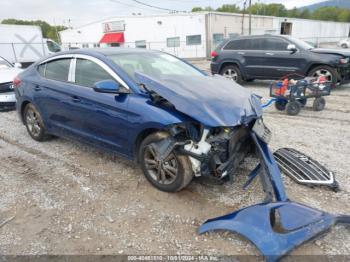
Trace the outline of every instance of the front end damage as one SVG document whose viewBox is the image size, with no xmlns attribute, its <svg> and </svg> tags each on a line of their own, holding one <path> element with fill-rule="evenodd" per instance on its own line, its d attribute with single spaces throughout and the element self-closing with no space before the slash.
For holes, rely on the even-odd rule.
<svg viewBox="0 0 350 262">
<path fill-rule="evenodd" d="M 164 159 L 174 150 L 179 154 L 188 156 L 191 162 L 193 172 L 195 176 L 205 176 L 220 180 L 226 178 L 232 180 L 236 169 L 245 157 L 252 149 L 252 141 L 250 137 L 250 126 L 242 126 L 231 128 L 207 128 L 201 127 L 197 128 L 191 124 L 185 125 L 180 124 L 169 127 L 166 131 L 171 135 L 153 145 L 155 151 Z"/>
<path fill-rule="evenodd" d="M 194 87 L 188 88 L 184 79 L 169 79 L 169 81 L 160 82 L 140 74 L 138 76 L 147 87 L 151 94 L 155 93 L 154 103 L 162 103 L 188 115 L 193 118 L 194 122 L 183 122 L 169 126 L 165 129 L 170 135 L 164 139 L 153 144 L 153 148 L 164 161 L 171 152 L 188 156 L 191 162 L 193 171 L 196 176 L 206 176 L 221 180 L 227 178 L 234 179 L 236 169 L 249 153 L 254 153 L 261 161 L 248 177 L 245 188 L 259 175 L 266 197 L 262 203 L 244 208 L 229 214 L 206 221 L 199 229 L 200 234 L 210 231 L 219 230 L 226 230 L 238 233 L 250 240 L 269 261 L 276 261 L 296 247 L 309 240 L 325 232 L 337 223 L 350 224 L 350 216 L 342 215 L 336 216 L 289 200 L 285 191 L 279 168 L 268 146 L 271 133 L 265 126 L 261 117 L 261 109 L 254 96 L 241 89 L 237 89 L 233 96 L 224 90 L 216 90 L 212 93 L 210 85 L 201 85 L 200 92 Z M 204 101 L 202 96 L 207 94 L 220 105 Z M 227 83 L 220 79 L 219 81 L 224 87 Z M 237 109 L 230 112 L 232 107 Z M 202 81 L 198 79 L 193 83 Z M 228 90 L 232 87 L 227 86 Z"/>
</svg>

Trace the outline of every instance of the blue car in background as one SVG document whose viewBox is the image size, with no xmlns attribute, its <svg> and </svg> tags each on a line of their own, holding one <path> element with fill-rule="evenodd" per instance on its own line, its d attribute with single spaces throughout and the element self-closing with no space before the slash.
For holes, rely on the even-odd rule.
<svg viewBox="0 0 350 262">
<path fill-rule="evenodd" d="M 252 143 L 250 133 L 252 129 L 261 130 L 265 128 L 261 120 L 261 107 L 259 98 L 246 89 L 221 76 L 209 76 L 193 66 L 171 55 L 162 52 L 138 49 L 107 48 L 105 49 L 74 50 L 67 52 L 62 52 L 37 62 L 16 77 L 14 84 L 17 101 L 17 110 L 30 136 L 37 141 L 44 141 L 53 136 L 63 137 L 80 141 L 120 154 L 139 163 L 148 181 L 160 190 L 171 192 L 178 191 L 188 185 L 194 176 L 210 176 L 220 180 L 234 176 L 237 167 L 241 161 L 252 148 Z"/>
</svg>

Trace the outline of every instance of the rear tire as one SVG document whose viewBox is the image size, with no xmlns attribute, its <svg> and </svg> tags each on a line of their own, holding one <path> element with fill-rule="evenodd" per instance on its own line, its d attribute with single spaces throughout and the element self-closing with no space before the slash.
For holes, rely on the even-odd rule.
<svg viewBox="0 0 350 262">
<path fill-rule="evenodd" d="M 319 97 L 315 99 L 313 103 L 313 110 L 316 111 L 320 111 L 324 110 L 326 104 L 326 100 L 322 97 Z"/>
<path fill-rule="evenodd" d="M 348 48 L 348 45 L 344 43 L 344 44 L 341 45 L 341 47 L 345 49 Z"/>
<path fill-rule="evenodd" d="M 293 116 L 298 115 L 301 109 L 301 104 L 297 101 L 290 101 L 292 102 L 288 102 L 286 106 L 286 110 L 287 114 Z"/>
<path fill-rule="evenodd" d="M 35 140 L 40 142 L 48 140 L 51 136 L 47 134 L 42 118 L 40 114 L 33 104 L 29 103 L 30 104 L 27 104 L 23 112 L 23 115 L 24 123 L 30 136 Z"/>
<path fill-rule="evenodd" d="M 318 66 L 309 71 L 308 76 L 314 77 L 325 76 L 327 81 L 331 82 L 334 84 L 336 84 L 338 80 L 337 77 L 337 73 L 335 69 L 329 66 L 323 65 L 319 66 Z"/>
<path fill-rule="evenodd" d="M 221 75 L 231 80 L 237 82 L 235 83 L 242 84 L 243 82 L 242 75 L 240 69 L 235 65 L 230 65 L 223 67 L 220 71 L 220 75 Z"/>
<path fill-rule="evenodd" d="M 180 155 L 173 151 L 169 155 L 168 159 L 162 163 L 160 168 L 159 164 L 156 154 L 150 145 L 164 139 L 170 135 L 164 132 L 158 132 L 150 135 L 144 139 L 140 146 L 139 154 L 140 164 L 144 174 L 146 178 L 153 186 L 162 191 L 167 192 L 175 192 L 179 191 L 184 188 L 190 183 L 193 178 L 192 166 L 188 156 Z"/>
</svg>

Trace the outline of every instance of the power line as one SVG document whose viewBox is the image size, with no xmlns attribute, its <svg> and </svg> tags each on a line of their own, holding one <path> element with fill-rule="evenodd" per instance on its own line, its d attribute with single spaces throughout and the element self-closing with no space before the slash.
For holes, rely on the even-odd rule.
<svg viewBox="0 0 350 262">
<path fill-rule="evenodd" d="M 151 8 L 150 7 L 148 8 L 138 6 L 127 3 L 122 2 L 117 0 L 108 0 L 111 2 L 116 3 L 127 6 L 131 7 L 145 10 L 150 11 Z M 164 11 L 165 10 L 161 11 L 164 12 Z"/>
<path fill-rule="evenodd" d="M 142 5 L 153 8 L 157 9 L 162 10 L 173 12 L 185 12 L 187 11 L 182 11 L 171 9 L 161 7 L 152 5 L 145 3 L 142 2 L 138 0 L 131 0 L 133 1 L 141 5 Z"/>
</svg>

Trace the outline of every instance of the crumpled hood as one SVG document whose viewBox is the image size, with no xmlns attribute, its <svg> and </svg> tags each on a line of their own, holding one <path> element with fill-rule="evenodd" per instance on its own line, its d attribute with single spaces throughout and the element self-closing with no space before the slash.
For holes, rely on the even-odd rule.
<svg viewBox="0 0 350 262">
<path fill-rule="evenodd" d="M 350 57 L 350 51 L 347 51 L 339 49 L 327 49 L 319 48 L 316 48 L 309 50 L 316 53 L 329 54 L 340 55 L 346 57 Z"/>
<path fill-rule="evenodd" d="M 7 68 L 5 69 L 0 69 L 0 83 L 12 82 L 15 77 L 21 72 L 23 71 L 22 69 L 14 68 Z"/>
<path fill-rule="evenodd" d="M 262 113 L 261 105 L 259 97 L 253 94 L 247 89 L 242 87 L 236 83 L 221 76 L 187 76 L 169 75 L 162 79 L 156 79 L 136 71 L 135 75 L 141 83 L 145 84 L 147 89 L 153 91 L 173 104 L 177 110 L 185 114 L 198 121 L 204 125 L 209 127 L 228 126 L 234 126 L 247 123 L 252 119 L 260 117 Z"/>
</svg>

